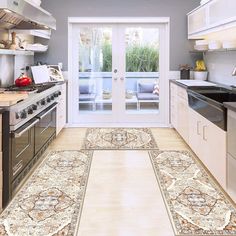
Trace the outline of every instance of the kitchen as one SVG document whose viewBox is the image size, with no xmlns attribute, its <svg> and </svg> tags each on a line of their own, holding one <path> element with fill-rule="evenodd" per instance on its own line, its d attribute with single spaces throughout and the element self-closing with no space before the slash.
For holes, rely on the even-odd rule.
<svg viewBox="0 0 236 236">
<path fill-rule="evenodd" d="M 145 1 L 113 2 L 71 1 L 70 5 L 62 1 L 1 0 L 0 35 L 0 77 L 1 83 L 0 102 L 2 122 L 2 170 L 1 174 L 2 212 L 0 219 L 0 235 L 196 235 L 236 235 L 236 198 L 236 174 L 235 128 L 236 124 L 235 96 L 236 16 L 234 10 L 236 6 L 234 0 L 213 0 Z M 146 63 L 135 64 L 135 55 Z M 198 79 L 199 74 L 207 77 Z"/>
</svg>

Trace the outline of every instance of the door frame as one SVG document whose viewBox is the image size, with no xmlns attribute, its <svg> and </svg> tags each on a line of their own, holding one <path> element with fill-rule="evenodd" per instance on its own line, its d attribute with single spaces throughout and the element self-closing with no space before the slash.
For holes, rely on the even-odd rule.
<svg viewBox="0 0 236 236">
<path fill-rule="evenodd" d="M 170 17 L 69 17 L 68 20 L 68 126 L 73 127 L 106 126 L 125 126 L 148 127 L 162 127 L 169 126 L 169 63 L 170 55 L 169 57 L 170 45 Z M 159 122 L 151 123 L 126 123 L 116 123 L 118 124 L 111 123 L 109 124 L 105 122 L 103 123 L 88 123 L 90 124 L 73 123 L 73 90 L 75 86 L 73 86 L 73 74 L 75 73 L 73 63 L 75 63 L 72 56 L 73 54 L 73 25 L 76 24 L 103 24 L 101 23 L 108 24 L 144 24 L 164 24 L 164 29 L 165 37 L 166 41 L 164 50 L 165 52 L 162 59 L 163 67 L 162 75 L 163 79 L 163 89 L 165 94 L 165 98 L 162 102 L 163 110 L 163 120 Z"/>
</svg>

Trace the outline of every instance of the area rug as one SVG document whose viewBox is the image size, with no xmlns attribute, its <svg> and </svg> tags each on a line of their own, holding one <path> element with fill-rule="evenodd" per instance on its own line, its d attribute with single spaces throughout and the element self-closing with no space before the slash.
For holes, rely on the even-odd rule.
<svg viewBox="0 0 236 236">
<path fill-rule="evenodd" d="M 106 150 L 106 149 L 111 150 L 137 150 L 141 149 L 143 150 L 152 149 L 158 149 L 157 145 L 154 139 L 150 129 L 146 128 L 88 128 L 83 146 L 83 149 Z"/>
<path fill-rule="evenodd" d="M 36 170 L 13 200 L 0 216 L 0 235 L 3 236 L 63 236 L 74 235 L 77 223 L 80 215 L 86 188 L 92 157 L 92 151 L 57 151 L 49 154 Z"/>
<path fill-rule="evenodd" d="M 234 206 L 215 182 L 212 177 L 210 177 L 201 165 L 189 152 L 183 151 L 150 151 L 150 155 L 163 197 L 167 206 L 174 230 L 176 235 L 180 236 L 212 235 L 210 236 L 221 235 L 236 235 L 236 210 Z"/>
</svg>

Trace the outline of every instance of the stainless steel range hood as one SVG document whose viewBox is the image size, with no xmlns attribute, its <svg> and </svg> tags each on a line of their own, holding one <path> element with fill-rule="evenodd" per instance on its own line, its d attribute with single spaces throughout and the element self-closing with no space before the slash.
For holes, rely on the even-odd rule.
<svg viewBox="0 0 236 236">
<path fill-rule="evenodd" d="M 0 29 L 56 29 L 56 21 L 54 17 L 48 12 L 39 6 L 37 6 L 24 0 L 0 0 Z"/>
</svg>

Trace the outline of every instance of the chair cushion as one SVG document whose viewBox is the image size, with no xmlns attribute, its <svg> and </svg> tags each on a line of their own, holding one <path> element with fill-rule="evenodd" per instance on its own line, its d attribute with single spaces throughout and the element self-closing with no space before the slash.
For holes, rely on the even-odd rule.
<svg viewBox="0 0 236 236">
<path fill-rule="evenodd" d="M 149 93 L 137 93 L 137 99 L 140 100 L 159 100 L 159 96 L 157 94 Z"/>
<path fill-rule="evenodd" d="M 79 86 L 79 90 L 80 94 L 91 94 L 92 93 L 94 89 L 94 85 L 88 84 L 80 84 Z"/>
<path fill-rule="evenodd" d="M 96 97 L 96 94 L 90 93 L 92 94 L 80 94 L 79 97 L 79 101 L 94 101 Z"/>
<path fill-rule="evenodd" d="M 139 83 L 138 85 L 139 91 L 137 92 L 142 93 L 153 93 L 154 87 L 154 83 Z"/>
</svg>

